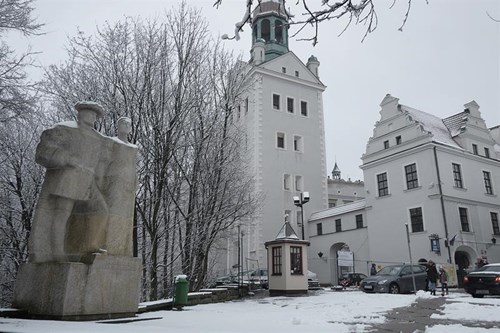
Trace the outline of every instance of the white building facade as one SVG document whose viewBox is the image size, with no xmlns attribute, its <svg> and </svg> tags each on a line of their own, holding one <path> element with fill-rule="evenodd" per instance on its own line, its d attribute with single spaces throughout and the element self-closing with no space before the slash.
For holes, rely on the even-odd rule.
<svg viewBox="0 0 500 333">
<path fill-rule="evenodd" d="M 430 259 L 438 263 L 451 263 L 456 266 L 459 284 L 464 271 L 473 267 L 478 257 L 483 257 L 492 262 L 500 262 L 500 245 L 495 244 L 500 235 L 498 220 L 500 215 L 500 155 L 497 128 L 488 129 L 479 111 L 479 106 L 474 101 L 465 105 L 465 111 L 443 119 L 400 104 L 398 99 L 387 94 L 381 104 L 380 119 L 375 125 L 374 132 L 367 145 L 366 152 L 362 157 L 366 198 L 362 210 L 366 215 L 366 228 L 355 229 L 356 237 L 342 232 L 311 238 L 311 257 L 319 250 L 326 248 L 335 249 L 344 243 L 354 252 L 355 260 L 351 270 L 367 273 L 372 262 L 381 265 L 393 263 L 409 262 L 409 255 L 406 228 L 408 226 L 413 260 Z M 318 223 L 333 224 L 338 217 L 337 206 L 330 211 L 314 213 L 309 222 L 309 230 L 312 235 Z M 337 277 L 333 269 L 325 270 L 331 274 L 321 275 L 324 270 L 321 266 L 315 267 L 311 261 L 311 270 L 317 269 L 320 282 L 335 283 Z M 359 207 L 354 210 L 345 212 L 343 218 L 353 217 L 360 214 Z M 332 256 L 330 266 L 335 264 L 336 258 Z"/>
<path fill-rule="evenodd" d="M 264 242 L 274 240 L 286 219 L 300 237 L 307 238 L 307 227 L 303 236 L 301 232 L 302 215 L 300 207 L 295 206 L 293 197 L 308 191 L 310 199 L 308 203 L 303 205 L 305 222 L 311 213 L 327 207 L 326 163 L 324 137 L 323 103 L 322 96 L 325 86 L 320 82 L 318 73 L 319 61 L 312 55 L 306 66 L 288 47 L 288 35 L 287 16 L 280 1 L 262 1 L 252 13 L 253 34 L 250 66 L 248 75 L 249 89 L 241 99 L 240 113 L 234 119 L 240 122 L 246 133 L 246 140 L 251 158 L 249 167 L 255 178 L 255 189 L 258 196 L 262 199 L 259 210 L 251 221 L 242 221 L 244 233 L 242 252 L 244 270 L 268 265 Z M 229 272 L 237 261 L 236 238 L 230 238 L 227 245 L 228 249 L 226 268 Z"/>
</svg>

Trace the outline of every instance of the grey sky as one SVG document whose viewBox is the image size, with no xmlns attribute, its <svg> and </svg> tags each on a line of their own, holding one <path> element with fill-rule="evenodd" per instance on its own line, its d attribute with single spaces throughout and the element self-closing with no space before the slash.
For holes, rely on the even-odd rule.
<svg viewBox="0 0 500 333">
<path fill-rule="evenodd" d="M 362 179 L 362 172 L 359 168 L 368 138 L 372 135 L 373 125 L 379 118 L 379 104 L 387 93 L 399 98 L 401 103 L 443 118 L 463 110 L 463 104 L 475 99 L 488 127 L 500 125 L 500 24 L 488 18 L 487 13 L 500 20 L 500 0 L 427 0 L 414 0 L 408 21 L 402 32 L 398 31 L 404 17 L 407 1 L 397 0 L 393 9 L 389 9 L 391 0 L 376 0 L 379 22 L 378 28 L 361 43 L 365 27 L 352 25 L 341 37 L 337 36 L 344 27 L 342 22 L 332 21 L 320 25 L 319 44 L 313 48 L 310 42 L 290 41 L 290 48 L 304 63 L 312 53 L 320 60 L 320 78 L 327 87 L 324 94 L 325 126 L 328 174 L 332 170 L 336 158 L 344 178 Z M 89 34 L 106 21 L 112 23 L 126 16 L 156 17 L 179 2 L 172 0 L 37 0 L 35 14 L 41 22 L 46 23 L 46 35 L 32 38 L 28 41 L 16 34 L 9 39 L 21 50 L 30 42 L 34 51 L 42 52 L 38 57 L 40 64 L 47 65 L 63 61 L 66 56 L 64 49 L 68 36 L 75 35 L 77 27 Z M 234 24 L 243 16 L 245 0 L 225 0 L 218 10 L 212 7 L 214 0 L 206 1 L 187 0 L 188 4 L 202 8 L 202 13 L 207 19 L 214 34 L 233 34 Z M 225 41 L 226 46 L 249 58 L 251 28 L 247 26 L 240 41 Z M 300 16 L 294 1 L 289 1 L 293 15 Z M 308 0 L 318 4 L 320 0 Z M 292 34 L 297 28 L 291 27 Z"/>
</svg>

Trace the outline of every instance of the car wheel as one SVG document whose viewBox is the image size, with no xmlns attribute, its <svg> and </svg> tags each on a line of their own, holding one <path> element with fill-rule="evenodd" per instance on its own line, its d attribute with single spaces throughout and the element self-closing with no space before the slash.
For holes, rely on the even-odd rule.
<svg viewBox="0 0 500 333">
<path fill-rule="evenodd" d="M 485 296 L 481 294 L 472 294 L 472 297 L 475 298 L 482 298 Z"/>
<path fill-rule="evenodd" d="M 398 285 L 396 283 L 392 283 L 391 285 L 390 283 L 389 289 L 389 293 L 394 294 L 398 294 L 400 293 L 400 289 Z"/>
</svg>

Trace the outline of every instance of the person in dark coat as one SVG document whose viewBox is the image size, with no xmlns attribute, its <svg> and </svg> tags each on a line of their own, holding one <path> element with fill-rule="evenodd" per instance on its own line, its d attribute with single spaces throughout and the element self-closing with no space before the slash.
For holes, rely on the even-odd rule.
<svg viewBox="0 0 500 333">
<path fill-rule="evenodd" d="M 439 274 L 436 267 L 435 263 L 431 260 L 429 260 L 427 268 L 427 272 L 428 288 L 431 293 L 431 295 L 436 295 L 436 284 Z"/>
<path fill-rule="evenodd" d="M 372 263 L 370 272 L 370 276 L 371 274 L 372 276 L 377 274 L 376 264 L 374 263 Z"/>
</svg>

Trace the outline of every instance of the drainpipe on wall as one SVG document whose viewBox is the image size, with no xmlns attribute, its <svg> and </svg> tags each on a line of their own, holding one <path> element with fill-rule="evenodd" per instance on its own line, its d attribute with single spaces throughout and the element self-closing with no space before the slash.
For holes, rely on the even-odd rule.
<svg viewBox="0 0 500 333">
<path fill-rule="evenodd" d="M 445 234 L 445 239 L 447 240 L 449 239 L 448 234 L 448 230 L 446 216 L 445 210 L 444 201 L 442 190 L 441 180 L 440 175 L 438 162 L 437 155 L 436 146 L 434 146 L 433 149 L 435 161 L 436 170 L 437 174 L 438 185 L 442 215 L 444 224 Z M 448 255 L 448 261 L 451 265 L 452 262 L 451 253 L 449 242 L 447 247 Z"/>
</svg>

